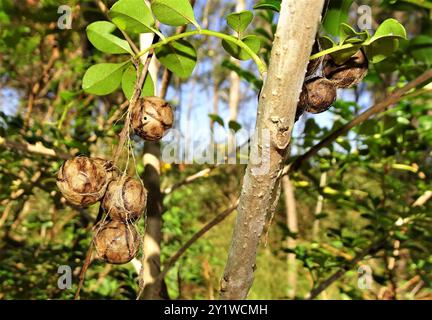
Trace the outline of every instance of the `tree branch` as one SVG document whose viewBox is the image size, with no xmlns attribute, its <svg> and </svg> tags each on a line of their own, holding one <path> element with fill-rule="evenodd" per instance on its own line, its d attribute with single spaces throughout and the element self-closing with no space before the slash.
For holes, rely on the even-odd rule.
<svg viewBox="0 0 432 320">
<path fill-rule="evenodd" d="M 221 222 L 233 212 L 237 208 L 238 204 L 238 200 L 236 200 L 233 205 L 221 213 L 216 216 L 215 218 L 210 221 L 201 229 L 190 238 L 171 258 L 165 263 L 162 272 L 158 276 L 156 282 L 161 281 L 180 258 L 186 251 L 192 245 L 205 234 L 215 226 Z"/>
<path fill-rule="evenodd" d="M 16 142 L 8 140 L 5 138 L 0 136 L 0 146 L 11 150 L 16 151 L 33 154 L 41 155 L 46 157 L 55 158 L 59 159 L 66 160 L 72 157 L 71 155 L 62 152 L 58 150 L 48 148 L 44 146 L 40 141 L 35 144 L 31 144 L 26 142 L 24 143 Z"/>
<path fill-rule="evenodd" d="M 362 260 L 365 256 L 377 253 L 379 251 L 382 249 L 384 244 L 385 244 L 385 240 L 380 239 L 379 241 L 375 242 L 370 246 L 359 253 L 351 260 L 347 262 L 347 264 L 338 270 L 322 282 L 315 288 L 310 292 L 306 298 L 307 300 L 311 300 L 315 298 L 323 291 L 332 284 L 339 279 L 348 271 L 355 265 Z"/>
<path fill-rule="evenodd" d="M 431 79 L 432 79 L 432 70 L 428 70 L 414 80 L 410 82 L 403 87 L 394 91 L 387 98 L 371 107 L 348 123 L 337 129 L 330 134 L 306 152 L 294 160 L 291 165 L 285 167 L 283 174 L 288 174 L 299 169 L 303 162 L 318 153 L 318 151 L 328 146 L 340 136 L 346 133 L 354 127 L 376 114 L 386 110 L 386 108 L 404 99 L 404 94 Z"/>
<path fill-rule="evenodd" d="M 241 195 L 239 200 L 238 213 L 234 228 L 231 246 L 221 285 L 221 299 L 245 299 L 253 282 L 257 250 L 267 217 L 272 215 L 279 197 L 280 183 L 279 174 L 282 170 L 291 136 L 299 96 L 304 80 L 306 69 L 321 17 L 324 0 L 282 0 L 279 19 L 272 50 L 268 75 L 265 79 L 258 106 L 256 132 L 261 138 L 253 142 L 251 147 L 261 158 L 261 164 L 255 165 L 250 161 L 246 170 Z M 270 134 L 269 140 L 261 137 Z"/>
</svg>

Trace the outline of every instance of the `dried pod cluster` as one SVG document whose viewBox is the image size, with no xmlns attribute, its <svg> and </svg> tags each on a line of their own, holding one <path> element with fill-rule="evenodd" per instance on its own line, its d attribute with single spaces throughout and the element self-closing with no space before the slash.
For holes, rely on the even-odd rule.
<svg viewBox="0 0 432 320">
<path fill-rule="evenodd" d="M 308 66 L 307 75 L 310 75 L 316 72 L 322 63 L 322 72 L 323 76 L 308 80 L 304 83 L 297 108 L 296 117 L 296 121 L 306 111 L 314 114 L 323 112 L 329 109 L 336 99 L 337 95 L 337 88 L 349 88 L 361 82 L 368 70 L 368 61 L 364 52 L 360 49 L 350 58 L 342 64 L 338 64 L 330 55 L 326 55 L 323 59 L 316 59 L 316 62 L 311 61 Z M 313 52 L 320 46 L 315 44 Z"/>
<path fill-rule="evenodd" d="M 57 178 L 57 185 L 66 200 L 75 205 L 82 207 L 87 207 L 101 200 L 101 207 L 107 215 L 103 221 L 96 229 L 93 240 L 99 258 L 109 263 L 116 264 L 128 263 L 137 254 L 139 247 L 139 236 L 135 224 L 147 207 L 147 192 L 141 182 L 128 176 L 120 174 L 112 162 L 103 159 L 80 156 L 66 161 L 60 168 Z M 154 141 L 162 138 L 166 132 L 173 124 L 173 108 L 164 100 L 157 97 L 147 97 L 139 99 L 130 112 L 131 126 L 136 134 L 146 140 Z"/>
<path fill-rule="evenodd" d="M 136 255 L 139 247 L 139 237 L 134 224 L 145 210 L 147 201 L 147 192 L 140 181 L 124 175 L 120 175 L 112 162 L 97 158 L 91 158 L 81 156 L 65 161 L 59 172 L 57 178 L 57 184 L 65 199 L 74 205 L 85 207 L 101 201 L 101 205 L 107 215 L 104 223 L 98 227 L 93 239 L 99 258 L 109 263 L 120 264 L 128 262 Z"/>
<path fill-rule="evenodd" d="M 142 138 L 146 140 L 153 141 L 160 140 L 168 129 L 172 128 L 173 122 L 173 111 L 171 105 L 164 100 L 158 97 L 145 97 L 139 99 L 132 110 L 131 117 L 131 123 L 135 133 Z"/>
<path fill-rule="evenodd" d="M 136 229 L 135 225 L 126 223 L 122 221 L 111 220 L 104 223 L 98 227 L 93 240 L 98 258 L 113 264 L 123 264 L 132 260 L 137 253 L 140 245 L 139 235 Z"/>
</svg>

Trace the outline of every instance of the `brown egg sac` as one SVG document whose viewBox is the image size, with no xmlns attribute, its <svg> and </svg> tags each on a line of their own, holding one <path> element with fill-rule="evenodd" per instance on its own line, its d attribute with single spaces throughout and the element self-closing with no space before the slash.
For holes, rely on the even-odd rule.
<svg viewBox="0 0 432 320">
<path fill-rule="evenodd" d="M 96 228 L 96 233 L 93 240 L 98 258 L 112 264 L 124 264 L 132 260 L 138 252 L 140 242 L 138 233 L 135 226 L 133 224 L 129 224 L 119 221 L 109 221 Z"/>
<path fill-rule="evenodd" d="M 330 80 L 323 78 L 315 78 L 305 83 L 303 87 L 297 109 L 298 111 L 303 110 L 314 114 L 323 112 L 328 110 L 336 99 L 337 95 L 337 91 L 335 86 Z"/>
<path fill-rule="evenodd" d="M 154 141 L 160 140 L 164 135 L 166 131 L 172 127 L 173 123 L 173 111 L 171 105 L 164 100 L 158 97 L 145 97 L 139 99 L 132 110 L 131 119 L 132 126 L 135 133 L 145 140 Z"/>
<path fill-rule="evenodd" d="M 68 202 L 78 206 L 85 207 L 94 204 L 102 198 L 110 181 L 117 176 L 117 172 L 112 162 L 97 158 L 90 158 L 83 156 L 79 156 L 64 162 L 59 171 L 57 177 L 57 185 L 62 194 Z"/>
<path fill-rule="evenodd" d="M 102 206 L 103 208 L 113 220 L 131 221 L 135 221 L 139 219 L 146 208 L 147 198 L 147 192 L 141 182 L 130 177 L 124 176 L 112 181 L 108 186 L 107 190 L 102 202 Z"/>
<path fill-rule="evenodd" d="M 366 56 L 362 50 L 360 50 L 342 65 L 336 64 L 334 60 L 329 55 L 325 56 L 323 69 L 325 77 L 333 82 L 337 88 L 349 88 L 360 83 L 367 73 L 368 69 L 368 61 Z"/>
</svg>

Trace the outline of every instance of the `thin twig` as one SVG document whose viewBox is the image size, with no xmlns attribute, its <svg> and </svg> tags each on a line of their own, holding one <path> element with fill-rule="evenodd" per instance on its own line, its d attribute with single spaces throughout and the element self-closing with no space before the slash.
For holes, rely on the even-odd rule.
<svg viewBox="0 0 432 320">
<path fill-rule="evenodd" d="M 119 143 L 116 148 L 114 152 L 113 161 L 114 164 L 117 164 L 125 143 L 127 138 L 130 127 L 130 121 L 131 113 L 133 109 L 141 94 L 141 89 L 143 85 L 149 68 L 150 62 L 152 58 L 152 52 L 147 57 L 140 75 L 139 74 L 139 61 L 135 61 L 138 75 L 137 77 L 138 81 L 136 82 L 133 94 L 129 104 L 128 111 L 124 125 L 121 132 L 119 136 Z"/>
<path fill-rule="evenodd" d="M 164 268 L 158 276 L 155 282 L 162 281 L 168 272 L 175 264 L 179 259 L 186 251 L 189 247 L 210 230 L 217 225 L 227 217 L 237 208 L 238 204 L 238 198 L 232 206 L 216 216 L 214 219 L 209 222 L 201 229 L 190 238 L 171 258 L 164 264 Z"/>
<path fill-rule="evenodd" d="M 202 177 L 207 177 L 211 172 L 217 168 L 217 166 L 210 166 L 191 175 L 187 177 L 183 180 L 170 186 L 161 191 L 165 195 L 167 195 L 171 193 L 175 190 L 183 186 L 191 183 Z"/>
<path fill-rule="evenodd" d="M 311 300 L 315 298 L 323 291 L 337 280 L 343 276 L 351 267 L 355 265 L 362 260 L 365 256 L 375 254 L 382 249 L 385 241 L 381 239 L 379 241 L 375 242 L 367 248 L 362 251 L 356 255 L 353 259 L 349 261 L 343 266 L 338 270 L 322 282 L 310 292 L 306 298 L 307 300 Z"/>
<path fill-rule="evenodd" d="M 385 110 L 390 106 L 395 104 L 405 98 L 404 94 L 431 79 L 432 79 L 432 70 L 428 70 L 414 80 L 410 82 L 403 87 L 395 91 L 382 101 L 371 107 L 348 123 L 333 132 L 307 151 L 307 152 L 296 158 L 290 166 L 286 166 L 283 171 L 283 174 L 288 174 L 298 169 L 304 161 L 317 154 L 319 150 L 329 145 L 340 136 L 346 133 L 351 129 L 376 114 Z"/>
<path fill-rule="evenodd" d="M 87 251 L 86 257 L 80 272 L 79 277 L 79 283 L 77 289 L 75 293 L 74 300 L 79 300 L 81 288 L 82 288 L 84 282 L 85 276 L 87 270 L 90 265 L 93 252 L 93 241 L 92 241 Z"/>
<path fill-rule="evenodd" d="M 40 155 L 48 157 L 61 159 L 66 160 L 72 157 L 72 156 L 68 154 L 61 151 L 50 148 L 45 147 L 40 141 L 35 144 L 31 144 L 27 142 L 23 143 L 8 140 L 5 138 L 0 136 L 0 148 L 4 148 L 9 149 L 15 151 L 23 152 L 33 154 Z"/>
</svg>

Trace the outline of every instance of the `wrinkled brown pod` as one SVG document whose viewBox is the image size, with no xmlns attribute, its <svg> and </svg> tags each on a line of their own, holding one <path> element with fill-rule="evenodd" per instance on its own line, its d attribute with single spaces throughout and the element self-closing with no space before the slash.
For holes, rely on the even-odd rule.
<svg viewBox="0 0 432 320">
<path fill-rule="evenodd" d="M 139 99 L 132 110 L 131 119 L 131 123 L 135 133 L 145 140 L 153 141 L 160 140 L 165 133 L 165 131 L 171 128 L 173 124 L 173 111 L 171 105 L 164 100 L 158 97 L 145 97 Z"/>
<path fill-rule="evenodd" d="M 315 78 L 305 83 L 303 87 L 298 105 L 297 110 L 304 110 L 311 113 L 320 113 L 328 110 L 336 99 L 337 95 L 337 91 L 335 86 L 330 80 L 323 78 Z"/>
<path fill-rule="evenodd" d="M 139 219 L 146 207 L 147 199 L 147 192 L 141 182 L 128 176 L 123 176 L 110 182 L 102 202 L 103 208 L 113 220 L 131 221 L 135 221 Z"/>
<path fill-rule="evenodd" d="M 360 83 L 367 73 L 368 69 L 368 61 L 366 56 L 362 50 L 360 50 L 343 64 L 339 65 L 335 63 L 331 56 L 327 55 L 325 57 L 323 65 L 324 65 L 323 70 L 325 77 L 333 82 L 337 88 L 349 88 Z"/>
<path fill-rule="evenodd" d="M 108 221 L 99 226 L 96 227 L 96 233 L 93 240 L 98 258 L 112 264 L 124 264 L 132 260 L 138 252 L 140 242 L 138 233 L 135 226 L 133 224 L 129 224 L 119 221 Z"/>
<path fill-rule="evenodd" d="M 83 156 L 79 156 L 64 162 L 59 171 L 57 177 L 57 186 L 67 201 L 75 205 L 85 207 L 94 204 L 102 198 L 110 181 L 117 176 L 117 172 L 111 161 L 107 161 L 99 158 L 90 158 Z"/>
</svg>

